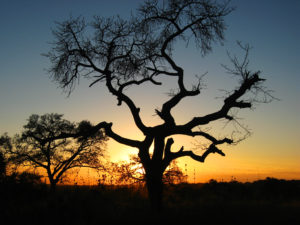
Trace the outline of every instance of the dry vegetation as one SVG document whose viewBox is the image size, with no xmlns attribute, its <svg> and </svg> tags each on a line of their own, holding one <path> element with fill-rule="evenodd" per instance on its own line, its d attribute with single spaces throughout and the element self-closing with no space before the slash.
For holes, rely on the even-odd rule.
<svg viewBox="0 0 300 225">
<path fill-rule="evenodd" d="M 158 216 L 151 215 L 146 190 L 143 186 L 58 186 L 56 193 L 50 193 L 48 187 L 44 184 L 39 184 L 35 178 L 23 177 L 7 177 L 1 184 L 1 221 L 8 221 L 7 224 L 17 224 L 21 222 L 27 224 L 102 224 L 141 224 L 140 221 L 147 221 L 147 224 L 154 224 Z M 168 185 L 165 190 L 164 199 L 165 206 L 159 220 L 162 224 L 288 224 L 299 224 L 300 220 L 298 215 L 300 207 L 300 181 L 288 181 L 269 178 L 251 183 L 227 182 L 217 182 L 213 180 L 204 184 L 186 184 Z"/>
</svg>

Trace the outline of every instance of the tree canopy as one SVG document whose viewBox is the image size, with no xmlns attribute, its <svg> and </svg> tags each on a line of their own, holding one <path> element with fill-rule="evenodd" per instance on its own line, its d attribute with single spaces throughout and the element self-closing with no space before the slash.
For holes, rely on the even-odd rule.
<svg viewBox="0 0 300 225">
<path fill-rule="evenodd" d="M 75 134 L 79 132 L 84 132 L 92 127 L 92 124 L 88 121 L 81 121 L 80 123 L 76 124 L 64 119 L 62 114 L 51 113 L 40 116 L 36 114 L 30 116 L 26 125 L 24 125 L 24 129 L 20 135 L 16 135 L 11 141 L 10 145 L 5 149 L 9 158 L 8 160 L 16 165 L 29 166 L 35 168 L 42 168 L 47 174 L 51 185 L 55 186 L 61 179 L 65 172 L 73 168 L 80 168 L 84 167 L 99 168 L 101 167 L 101 160 L 100 158 L 104 156 L 105 142 L 106 138 L 101 130 L 87 137 L 81 136 L 77 138 L 71 137 L 62 137 L 66 134 Z"/>
</svg>

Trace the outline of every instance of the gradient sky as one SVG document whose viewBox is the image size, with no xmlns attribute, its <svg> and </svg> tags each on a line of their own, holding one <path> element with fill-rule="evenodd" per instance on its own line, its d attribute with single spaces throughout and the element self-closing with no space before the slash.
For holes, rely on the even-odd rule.
<svg viewBox="0 0 300 225">
<path fill-rule="evenodd" d="M 192 183 L 195 171 L 196 181 L 206 181 L 211 178 L 228 180 L 233 176 L 241 180 L 261 179 L 267 176 L 291 179 L 300 179 L 300 87 L 300 15 L 300 2 L 296 0 L 233 0 L 232 4 L 237 9 L 225 19 L 229 27 L 226 32 L 224 45 L 217 44 L 212 52 L 204 58 L 192 48 L 185 49 L 182 45 L 177 47 L 175 58 L 185 69 L 187 75 L 186 84 L 193 82 L 193 75 L 209 72 L 205 78 L 206 88 L 199 97 L 185 100 L 173 111 L 179 123 L 187 121 L 194 116 L 203 114 L 218 108 L 220 100 L 213 98 L 222 95 L 219 89 L 231 90 L 236 84 L 219 64 L 228 64 L 227 51 L 238 54 L 239 50 L 236 46 L 236 39 L 253 46 L 250 55 L 250 68 L 262 71 L 262 76 L 267 79 L 266 86 L 275 91 L 274 95 L 282 100 L 267 104 L 257 105 L 254 110 L 245 110 L 239 114 L 245 124 L 251 128 L 252 136 L 236 146 L 224 146 L 225 157 L 210 155 L 204 165 L 188 159 L 179 160 L 182 166 L 187 165 L 187 171 Z M 28 117 L 33 113 L 40 114 L 53 112 L 64 114 L 66 119 L 77 121 L 87 119 L 95 123 L 102 121 L 114 122 L 113 128 L 120 133 L 135 138 L 142 137 L 133 126 L 132 118 L 126 106 L 117 107 L 115 97 L 110 96 L 104 87 L 100 85 L 88 88 L 88 82 L 82 81 L 69 98 L 60 90 L 45 71 L 50 65 L 48 59 L 40 55 L 51 49 L 49 44 L 53 39 L 50 29 L 55 26 L 54 22 L 81 15 L 89 19 L 94 15 L 110 16 L 119 14 L 126 17 L 132 12 L 141 1 L 135 0 L 48 0 L 1 0 L 0 15 L 0 134 L 6 132 L 10 135 L 20 132 Z M 153 116 L 155 108 L 160 106 L 168 98 L 165 94 L 172 85 L 172 83 L 154 90 L 146 86 L 129 89 L 128 93 L 141 108 L 141 116 L 149 125 L 158 123 L 159 119 Z M 110 140 L 107 150 L 113 161 L 128 159 L 128 155 L 137 152 Z M 191 139 L 176 137 L 176 146 L 192 146 Z"/>
</svg>

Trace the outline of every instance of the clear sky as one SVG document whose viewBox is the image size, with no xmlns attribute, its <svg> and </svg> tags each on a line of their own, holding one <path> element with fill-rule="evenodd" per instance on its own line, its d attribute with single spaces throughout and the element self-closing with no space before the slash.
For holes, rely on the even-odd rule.
<svg viewBox="0 0 300 225">
<path fill-rule="evenodd" d="M 225 158 L 217 155 L 211 155 L 203 165 L 187 159 L 179 161 L 183 167 L 186 163 L 191 182 L 195 171 L 196 181 L 206 181 L 211 178 L 227 180 L 233 176 L 241 180 L 259 179 L 268 176 L 291 179 L 300 179 L 300 74 L 300 0 L 233 0 L 231 4 L 237 8 L 226 19 L 228 28 L 225 34 L 226 41 L 223 46 L 218 44 L 211 53 L 204 58 L 192 48 L 186 49 L 182 46 L 178 46 L 175 56 L 177 61 L 184 67 L 188 75 L 186 82 L 193 82 L 193 75 L 207 72 L 205 93 L 198 98 L 185 100 L 173 111 L 179 122 L 184 122 L 195 116 L 217 109 L 219 101 L 211 96 L 223 96 L 218 90 L 233 88 L 235 84 L 220 66 L 221 63 L 228 64 L 227 51 L 237 54 L 236 39 L 253 46 L 250 55 L 250 68 L 262 71 L 262 76 L 267 79 L 266 84 L 281 101 L 275 101 L 269 104 L 257 105 L 255 110 L 246 110 L 239 115 L 243 118 L 243 122 L 251 128 L 253 135 L 237 146 L 224 146 Z M 6 132 L 10 135 L 20 132 L 28 117 L 33 113 L 40 114 L 53 112 L 64 114 L 66 119 L 77 121 L 87 119 L 95 123 L 102 121 L 114 122 L 114 129 L 121 134 L 136 138 L 142 137 L 134 127 L 128 109 L 124 106 L 118 107 L 114 98 L 100 85 L 88 89 L 88 83 L 82 81 L 69 98 L 52 82 L 45 70 L 50 66 L 48 59 L 40 55 L 51 49 L 49 44 L 53 39 L 50 29 L 55 26 L 54 22 L 81 15 L 89 19 L 94 15 L 110 16 L 115 15 L 128 16 L 141 1 L 137 0 L 42 0 L 0 0 L 0 25 L 1 29 L 0 42 L 0 134 Z M 141 115 L 148 125 L 160 122 L 158 118 L 153 116 L 155 107 L 159 107 L 168 96 L 164 95 L 168 90 L 169 86 L 153 90 L 145 86 L 127 91 L 141 108 Z M 123 160 L 136 151 L 111 141 L 107 147 L 113 161 Z M 176 146 L 192 146 L 191 141 L 178 137 Z"/>
</svg>

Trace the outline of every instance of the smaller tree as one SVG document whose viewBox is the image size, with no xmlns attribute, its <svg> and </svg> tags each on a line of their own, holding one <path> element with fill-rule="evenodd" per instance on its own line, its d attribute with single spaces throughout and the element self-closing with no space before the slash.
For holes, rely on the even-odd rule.
<svg viewBox="0 0 300 225">
<path fill-rule="evenodd" d="M 146 174 L 142 164 L 138 156 L 132 155 L 130 157 L 130 161 L 128 162 L 123 161 L 118 163 L 114 163 L 112 166 L 113 173 L 117 178 L 118 183 L 134 184 L 137 183 L 142 184 L 146 183 Z M 173 184 L 180 183 L 184 181 L 186 176 L 184 174 L 181 169 L 177 164 L 176 160 L 171 163 L 165 171 L 163 175 L 163 182 L 167 184 Z"/>
<path fill-rule="evenodd" d="M 176 184 L 181 183 L 185 181 L 187 181 L 187 175 L 184 175 L 183 171 L 182 170 L 178 165 L 176 159 L 174 162 L 173 160 L 165 171 L 163 177 L 163 182 L 167 184 Z"/>
<path fill-rule="evenodd" d="M 55 190 L 56 185 L 61 179 L 66 172 L 73 168 L 80 167 L 99 168 L 101 165 L 100 157 L 103 156 L 106 138 L 101 130 L 91 135 L 88 131 L 91 129 L 92 125 L 89 121 L 82 121 L 78 124 L 72 123 L 70 121 L 63 119 L 63 115 L 51 113 L 53 114 L 45 114 L 41 116 L 34 114 L 29 117 L 28 122 L 24 127 L 24 129 L 21 135 L 16 135 L 13 140 L 13 144 L 9 149 L 9 159 L 16 165 L 20 165 L 43 169 L 47 174 L 47 176 L 51 185 L 51 190 Z M 78 134 L 81 134 L 79 138 Z"/>
</svg>

